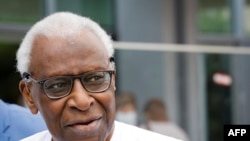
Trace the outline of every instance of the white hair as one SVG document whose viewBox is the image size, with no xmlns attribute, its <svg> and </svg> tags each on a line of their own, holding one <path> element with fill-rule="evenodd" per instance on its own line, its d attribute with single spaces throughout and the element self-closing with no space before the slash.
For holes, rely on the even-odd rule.
<svg viewBox="0 0 250 141">
<path fill-rule="evenodd" d="M 74 36 L 79 34 L 82 33 L 83 28 L 87 27 L 89 29 L 93 31 L 100 39 L 102 41 L 108 52 L 109 57 L 112 57 L 114 53 L 114 49 L 112 45 L 112 41 L 111 39 L 103 29 L 95 22 L 88 18 L 84 17 L 68 12 L 58 12 L 47 17 L 38 22 L 28 31 L 21 44 L 17 52 L 16 58 L 17 60 L 17 70 L 20 72 L 21 76 L 24 72 L 28 72 L 29 67 L 31 58 L 30 59 L 30 55 L 35 37 L 39 35 L 42 35 L 48 37 L 59 37 L 66 38 L 71 35 Z"/>
</svg>

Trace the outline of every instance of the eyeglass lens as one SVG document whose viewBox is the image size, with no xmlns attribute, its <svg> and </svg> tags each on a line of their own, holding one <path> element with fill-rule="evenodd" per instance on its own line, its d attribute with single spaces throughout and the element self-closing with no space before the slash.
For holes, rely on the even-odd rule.
<svg viewBox="0 0 250 141">
<path fill-rule="evenodd" d="M 94 93 L 97 93 L 102 92 L 108 89 L 110 85 L 111 79 L 111 75 L 109 71 L 100 71 L 96 72 L 90 72 L 83 75 L 75 76 L 60 76 L 49 79 L 44 82 L 43 88 L 48 97 L 53 98 L 58 98 L 63 97 L 67 95 L 71 92 L 75 78 L 80 78 L 82 84 L 86 91 Z"/>
</svg>

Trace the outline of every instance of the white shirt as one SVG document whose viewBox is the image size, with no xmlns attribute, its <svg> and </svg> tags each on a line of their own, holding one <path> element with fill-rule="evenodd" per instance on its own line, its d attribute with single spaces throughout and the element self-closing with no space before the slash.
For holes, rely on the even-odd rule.
<svg viewBox="0 0 250 141">
<path fill-rule="evenodd" d="M 156 133 L 146 130 L 130 125 L 115 121 L 115 127 L 114 132 L 111 138 L 111 141 L 181 141 L 170 137 L 166 136 Z M 46 130 L 33 135 L 22 140 L 20 141 L 51 141 L 52 138 L 51 135 L 48 130 Z"/>
<path fill-rule="evenodd" d="M 189 139 L 187 135 L 184 130 L 174 123 L 170 122 L 151 121 L 149 121 L 148 124 L 148 129 L 149 127 L 151 131 L 159 133 L 165 135 L 170 136 L 175 138 L 180 139 L 184 141 L 189 141 Z M 146 128 L 145 124 L 143 127 L 142 125 L 142 128 Z"/>
<path fill-rule="evenodd" d="M 40 132 L 28 137 L 21 140 L 22 141 L 51 141 L 52 137 L 51 139 L 51 135 L 48 130 L 47 130 Z"/>
</svg>

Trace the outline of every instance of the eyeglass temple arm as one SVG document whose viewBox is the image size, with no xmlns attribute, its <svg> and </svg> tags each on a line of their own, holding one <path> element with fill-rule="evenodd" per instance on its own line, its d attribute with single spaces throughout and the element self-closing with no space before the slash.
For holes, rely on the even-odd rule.
<svg viewBox="0 0 250 141">
<path fill-rule="evenodd" d="M 26 72 L 24 72 L 22 76 L 23 79 L 29 79 L 30 74 Z"/>
<path fill-rule="evenodd" d="M 114 57 L 110 57 L 109 61 L 110 59 L 110 62 L 115 62 L 115 61 Z"/>
</svg>

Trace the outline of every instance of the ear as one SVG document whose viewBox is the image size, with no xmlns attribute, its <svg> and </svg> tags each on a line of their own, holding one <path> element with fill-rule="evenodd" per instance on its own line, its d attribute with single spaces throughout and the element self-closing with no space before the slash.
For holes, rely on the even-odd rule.
<svg viewBox="0 0 250 141">
<path fill-rule="evenodd" d="M 32 113 L 35 114 L 39 113 L 38 112 L 38 110 L 36 106 L 34 101 L 35 101 L 33 97 L 32 96 L 30 88 L 29 83 L 24 80 L 21 80 L 19 83 L 19 89 L 25 100 L 27 104 L 27 105 Z"/>
</svg>

